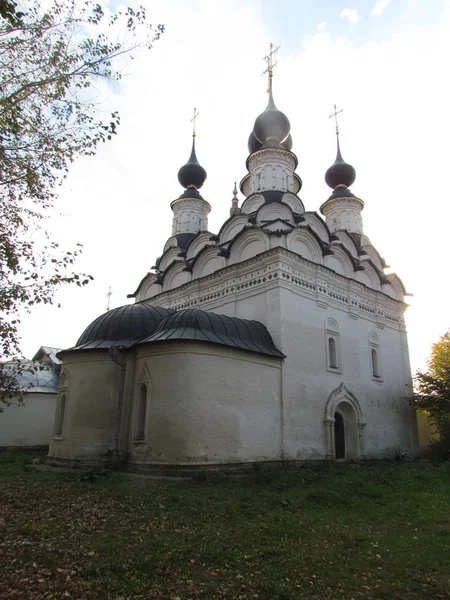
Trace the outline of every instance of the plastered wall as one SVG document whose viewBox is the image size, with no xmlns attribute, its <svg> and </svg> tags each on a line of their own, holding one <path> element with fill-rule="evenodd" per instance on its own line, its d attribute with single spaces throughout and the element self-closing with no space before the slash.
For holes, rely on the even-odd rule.
<svg viewBox="0 0 450 600">
<path fill-rule="evenodd" d="M 156 463 L 201 464 L 230 462 L 278 460 L 281 454 L 280 361 L 253 354 L 210 345 L 181 342 L 176 344 L 163 344 L 139 347 L 136 366 L 137 380 L 148 383 L 149 393 L 145 441 L 132 441 L 136 423 L 136 401 L 130 424 L 129 452 L 131 461 Z M 143 368 L 148 372 L 147 380 Z"/>
</svg>

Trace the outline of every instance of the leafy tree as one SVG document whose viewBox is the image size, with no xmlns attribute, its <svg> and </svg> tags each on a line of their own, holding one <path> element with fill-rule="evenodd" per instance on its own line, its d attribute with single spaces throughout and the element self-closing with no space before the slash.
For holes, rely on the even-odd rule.
<svg viewBox="0 0 450 600">
<path fill-rule="evenodd" d="M 165 29 L 161 24 L 154 28 L 146 22 L 145 9 L 127 9 L 105 14 L 100 5 L 90 0 L 55 0 L 49 9 L 42 10 L 38 0 L 31 0 L 23 12 L 16 11 L 16 3 L 9 0 L 0 0 L 0 359 L 20 355 L 19 312 L 41 303 L 52 303 L 56 288 L 70 282 L 84 287 L 92 277 L 74 272 L 73 264 L 82 247 L 66 251 L 46 233 L 43 223 L 57 196 L 58 187 L 66 176 L 69 166 L 77 157 L 95 154 L 98 144 L 109 140 L 116 134 L 120 119 L 116 111 L 104 123 L 92 98 L 98 96 L 103 83 L 120 79 L 126 60 L 133 58 L 137 49 L 143 46 L 151 47 Z M 0 366 L 0 400 L 6 400 L 16 393 L 13 380 Z"/>
<path fill-rule="evenodd" d="M 428 370 L 424 372 L 418 371 L 415 380 L 415 390 L 414 399 L 418 408 L 427 411 L 436 426 L 440 436 L 439 440 L 432 443 L 434 454 L 444 458 L 450 459 L 450 329 L 432 347 L 431 355 L 428 361 Z"/>
<path fill-rule="evenodd" d="M 5 19 L 9 21 L 11 25 L 16 26 L 20 24 L 23 13 L 16 10 L 17 6 L 17 3 L 9 0 L 0 0 L 0 16 Z"/>
</svg>

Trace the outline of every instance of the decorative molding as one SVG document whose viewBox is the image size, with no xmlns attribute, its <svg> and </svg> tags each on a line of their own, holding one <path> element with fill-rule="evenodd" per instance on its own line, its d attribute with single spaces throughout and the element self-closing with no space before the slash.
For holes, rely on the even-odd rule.
<svg viewBox="0 0 450 600">
<path fill-rule="evenodd" d="M 171 208 L 181 203 L 185 208 L 195 208 L 199 205 L 203 207 L 204 205 L 208 210 L 209 213 L 211 210 L 211 205 L 205 200 L 201 198 L 189 198 L 186 197 L 182 198 L 178 198 L 172 201 L 170 205 Z"/>
<path fill-rule="evenodd" d="M 407 305 L 400 301 L 393 299 L 382 292 L 373 290 L 362 284 L 306 259 L 284 248 L 276 247 L 250 259 L 223 268 L 209 275 L 191 281 L 175 289 L 158 294 L 145 302 L 157 306 L 179 310 L 196 307 L 205 309 L 254 294 L 274 286 L 282 285 L 298 295 L 312 299 L 320 306 L 332 306 L 347 313 L 352 317 L 369 320 L 376 324 L 381 323 L 386 327 L 403 330 L 405 326 L 403 315 Z"/>
<path fill-rule="evenodd" d="M 378 334 L 374 331 L 370 331 L 369 336 L 369 342 L 374 345 L 378 346 L 379 344 L 379 338 Z"/>
<path fill-rule="evenodd" d="M 327 331 L 335 333 L 339 333 L 339 325 L 337 321 L 333 318 L 329 317 L 325 319 L 325 326 Z"/>
</svg>

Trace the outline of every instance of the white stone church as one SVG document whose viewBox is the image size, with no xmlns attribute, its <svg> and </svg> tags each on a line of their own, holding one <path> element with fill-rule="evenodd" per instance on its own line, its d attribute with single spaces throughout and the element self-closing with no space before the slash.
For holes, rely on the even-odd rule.
<svg viewBox="0 0 450 600">
<path fill-rule="evenodd" d="M 208 230 L 209 203 L 199 194 L 207 173 L 197 160 L 194 135 L 191 157 L 177 175 L 185 191 L 172 202 L 173 230 L 154 268 L 143 278 L 132 296 L 135 302 L 102 314 L 85 330 L 74 347 L 61 351 L 62 366 L 53 438 L 48 452 L 52 461 L 74 460 L 98 463 L 113 457 L 127 461 L 130 467 L 144 470 L 242 466 L 258 463 L 282 464 L 291 461 L 393 458 L 399 453 L 415 458 L 418 454 L 416 414 L 408 399 L 412 391 L 405 321 L 405 288 L 396 274 L 385 274 L 385 262 L 363 231 L 361 212 L 365 204 L 349 190 L 355 179 L 355 169 L 342 159 L 338 140 L 336 160 L 324 176 L 333 193 L 321 206 L 323 217 L 306 209 L 299 195 L 302 185 L 292 147 L 289 119 L 273 104 L 272 71 L 269 64 L 269 104 L 257 118 L 249 139 L 248 172 L 239 185 L 245 199 L 239 207 L 236 186 L 229 217 L 216 234 Z"/>
</svg>

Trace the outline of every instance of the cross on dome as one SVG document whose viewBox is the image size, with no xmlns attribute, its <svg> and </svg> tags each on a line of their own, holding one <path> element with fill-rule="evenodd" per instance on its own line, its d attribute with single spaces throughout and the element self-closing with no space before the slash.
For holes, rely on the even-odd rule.
<svg viewBox="0 0 450 600">
<path fill-rule="evenodd" d="M 193 132 L 192 136 L 195 137 L 196 135 L 196 119 L 199 115 L 199 112 L 198 112 L 196 107 L 194 107 L 193 116 L 190 122 L 193 123 Z"/>
<path fill-rule="evenodd" d="M 111 286 L 109 286 L 109 290 L 107 294 L 106 295 L 108 299 L 107 306 L 107 311 L 111 310 L 110 309 L 110 303 L 111 297 L 113 293 L 111 289 Z"/>
<path fill-rule="evenodd" d="M 275 46 L 270 42 L 270 48 L 269 52 L 263 59 L 267 64 L 267 68 L 263 71 L 262 75 L 268 73 L 269 79 L 273 77 L 273 71 L 274 67 L 278 64 L 278 61 L 274 61 L 275 56 L 281 46 Z"/>
<path fill-rule="evenodd" d="M 343 112 L 343 109 L 337 110 L 337 106 L 338 105 L 334 104 L 334 111 L 330 116 L 329 114 L 329 118 L 334 118 L 335 121 L 336 135 L 339 135 L 339 130 L 338 115 Z"/>
</svg>

